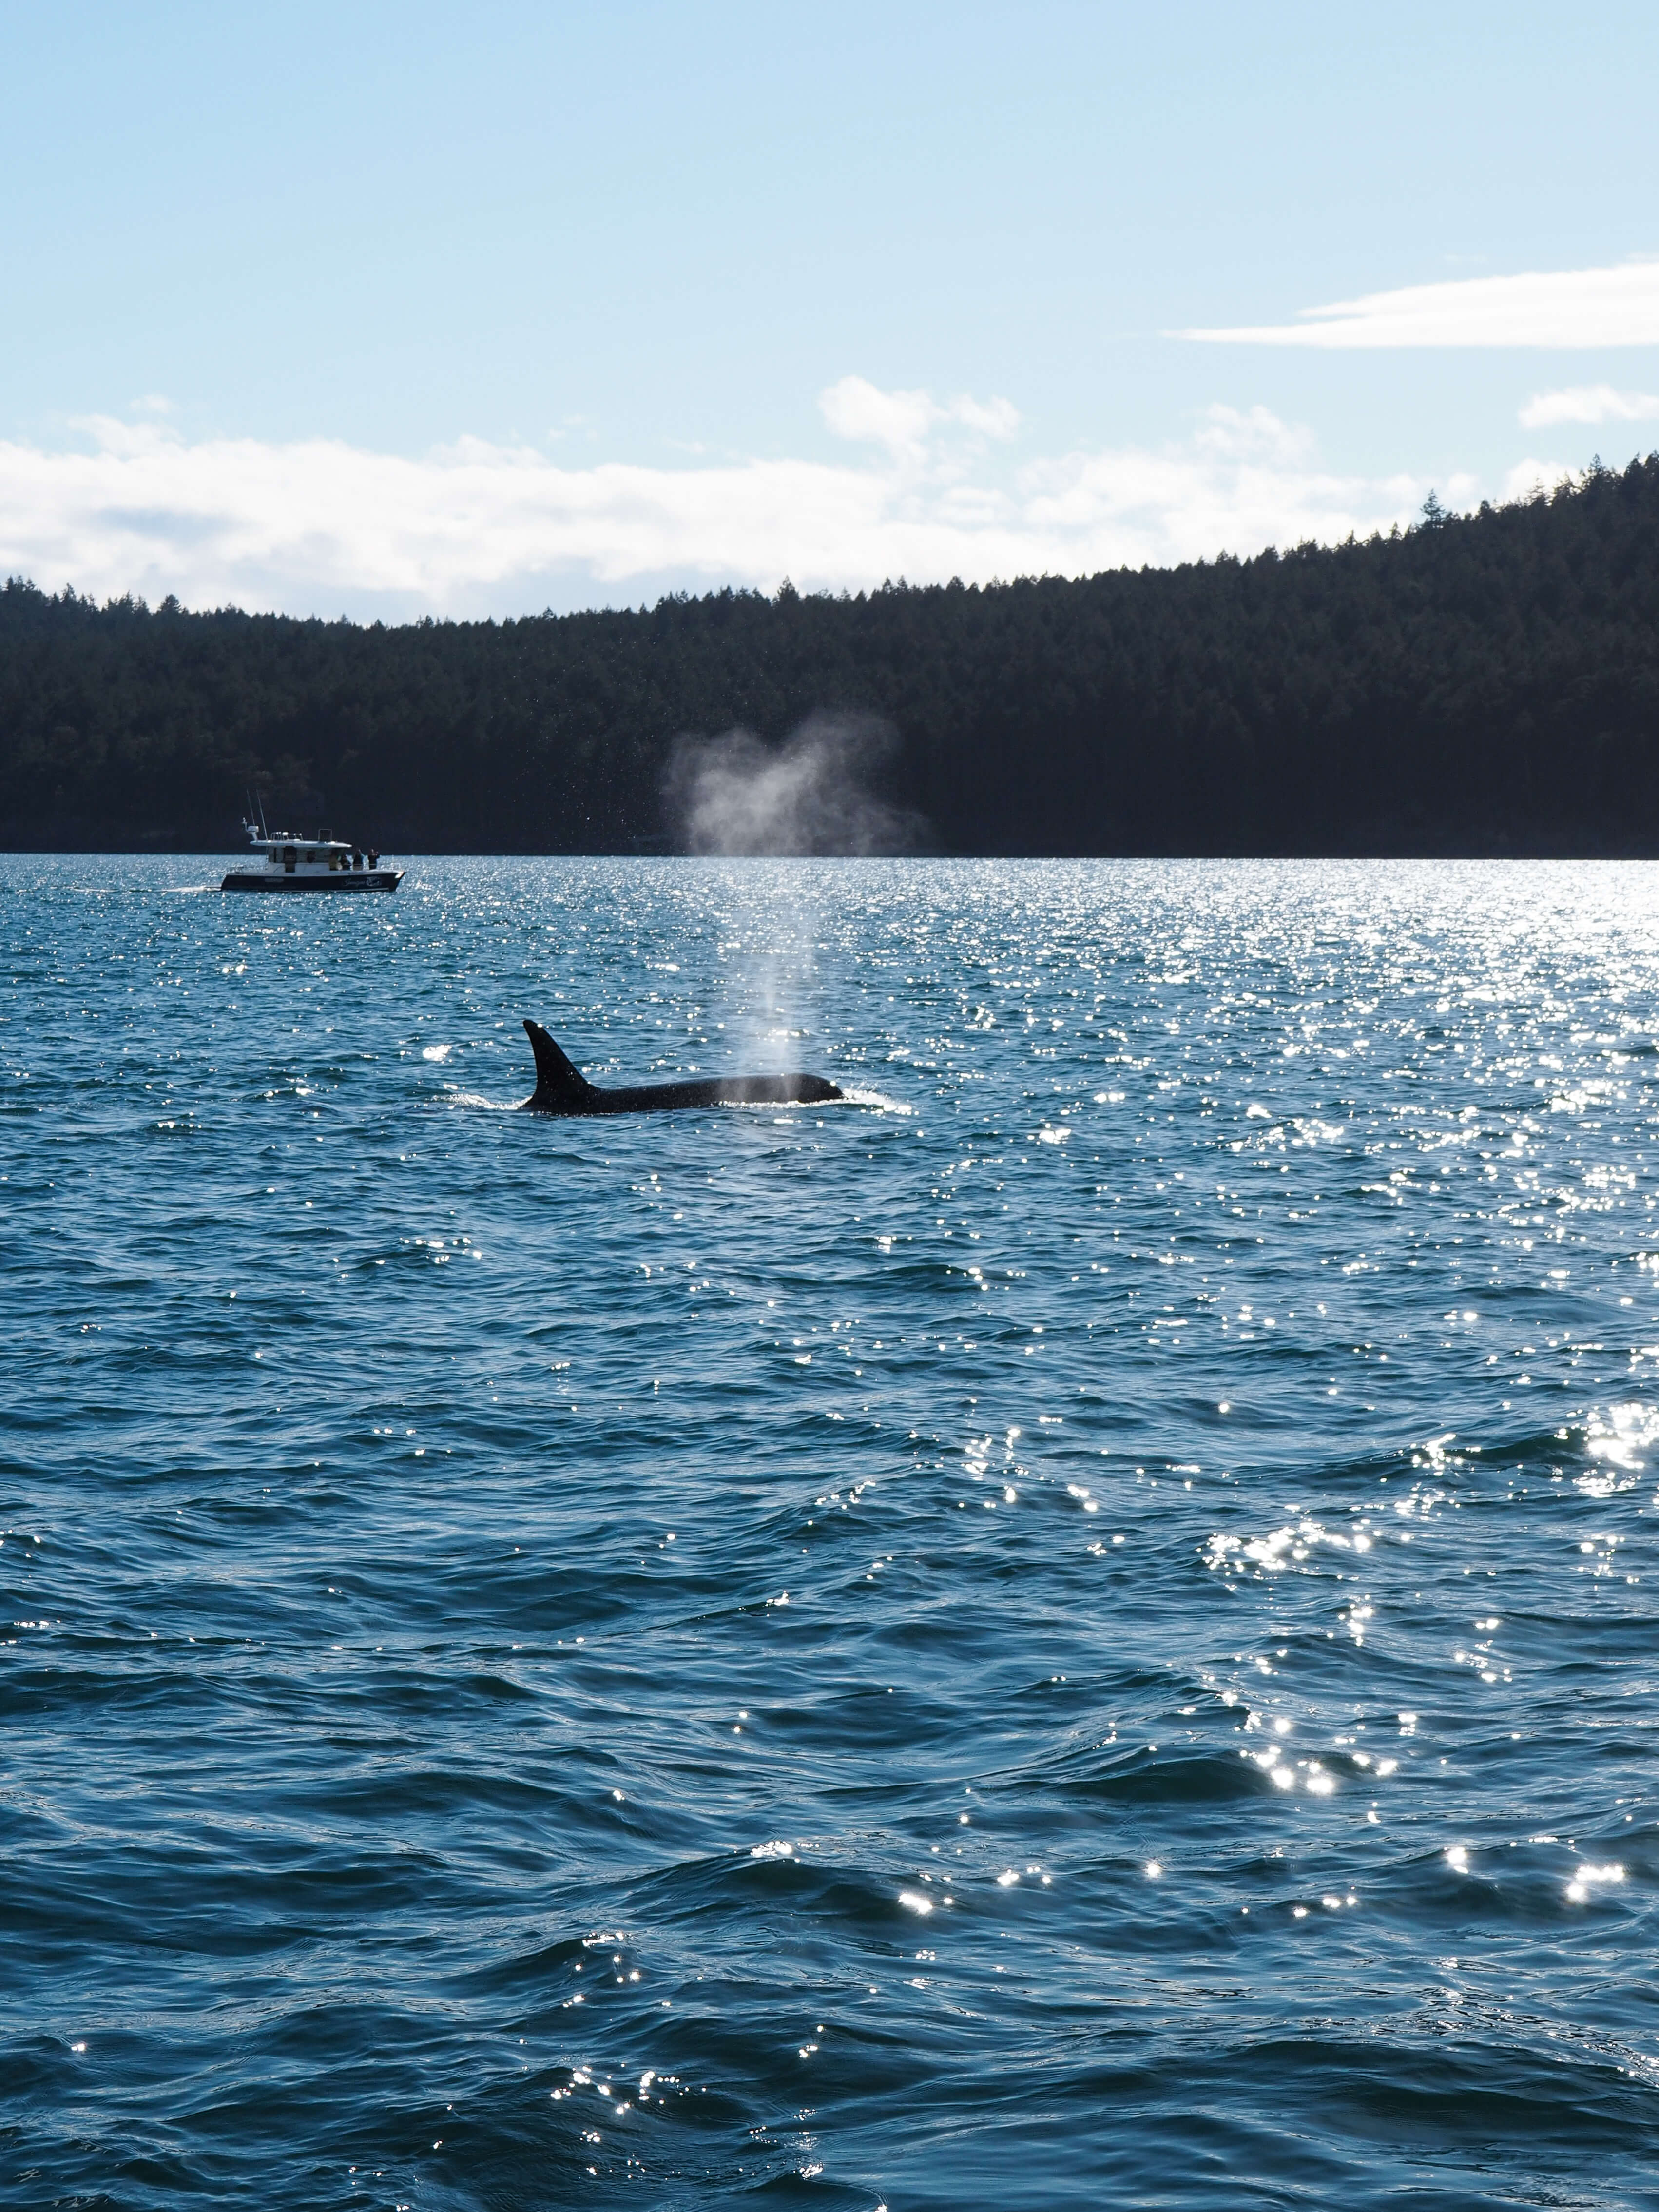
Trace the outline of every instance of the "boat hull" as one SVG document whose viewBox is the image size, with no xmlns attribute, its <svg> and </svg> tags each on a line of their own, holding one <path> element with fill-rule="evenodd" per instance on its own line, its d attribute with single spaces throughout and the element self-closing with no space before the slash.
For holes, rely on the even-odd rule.
<svg viewBox="0 0 1659 2212">
<path fill-rule="evenodd" d="M 396 869 L 307 875 L 271 871 L 228 872 L 220 887 L 227 892 L 264 892 L 282 894 L 312 892 L 335 894 L 356 892 L 395 892 L 404 873 Z"/>
</svg>

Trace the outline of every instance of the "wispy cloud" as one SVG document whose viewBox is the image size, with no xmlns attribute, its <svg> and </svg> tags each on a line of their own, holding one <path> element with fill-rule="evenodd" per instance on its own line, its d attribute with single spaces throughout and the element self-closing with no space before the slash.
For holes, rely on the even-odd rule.
<svg viewBox="0 0 1659 2212">
<path fill-rule="evenodd" d="M 1659 343 L 1659 261 L 1639 261 L 1613 267 L 1466 279 L 1406 288 L 1302 311 L 1290 325 L 1188 329 L 1174 335 L 1200 342 L 1340 349 L 1453 347 L 1589 349 Z"/>
<path fill-rule="evenodd" d="M 1534 395 L 1519 410 L 1518 419 L 1522 428 L 1534 428 L 1565 424 L 1593 424 L 1659 419 L 1659 394 L 1620 392 L 1607 384 L 1572 387 Z"/>
<path fill-rule="evenodd" d="M 1115 543 L 1135 549 L 1123 558 L 1165 562 L 1267 545 L 1334 541 L 1407 519 L 1416 513 L 1427 487 L 1425 480 L 1405 473 L 1381 480 L 1346 477 L 1320 468 L 1311 433 L 1284 423 L 1263 406 L 1243 411 L 1217 404 L 1188 442 L 1159 450 L 1121 448 L 1036 464 L 1025 472 L 1024 522 L 1032 532 L 1094 545 Z M 1474 493 L 1474 482 L 1460 477 L 1442 487 L 1449 499 L 1460 502 Z"/>
<path fill-rule="evenodd" d="M 1008 436 L 1018 421 L 1007 402 L 945 401 L 846 379 L 823 396 L 824 416 L 842 435 L 877 447 L 868 461 L 772 459 L 661 469 L 612 463 L 561 467 L 540 451 L 466 440 L 415 459 L 319 440 L 277 444 L 244 439 L 188 440 L 162 422 L 98 418 L 83 426 L 89 449 L 68 452 L 0 443 L 0 571 L 87 592 L 328 614 L 497 613 L 607 603 L 723 582 L 854 590 L 904 574 L 914 581 L 1091 572 L 1366 533 L 1415 513 L 1427 480 L 1406 473 L 1379 479 L 1339 474 L 1322 466 L 1312 436 L 1261 410 L 1210 409 L 1181 442 L 1059 453 L 998 472 L 989 441 Z M 1458 478 L 1438 489 L 1460 504 L 1480 489 Z"/>
<path fill-rule="evenodd" d="M 853 441 L 878 443 L 896 455 L 915 460 L 924 453 L 930 436 L 943 426 L 959 426 L 982 437 L 1003 440 L 1012 437 L 1019 427 L 1019 414 L 1010 401 L 998 397 L 983 402 L 965 395 L 940 403 L 925 390 L 885 392 L 860 376 L 848 375 L 821 394 L 819 404 L 827 424 L 836 435 Z"/>
</svg>

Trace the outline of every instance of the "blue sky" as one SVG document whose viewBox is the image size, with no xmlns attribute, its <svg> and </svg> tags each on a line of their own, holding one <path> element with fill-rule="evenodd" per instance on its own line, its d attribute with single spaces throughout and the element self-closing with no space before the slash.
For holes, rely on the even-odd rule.
<svg viewBox="0 0 1659 2212">
<path fill-rule="evenodd" d="M 93 591 L 393 617 L 630 603 L 727 581 L 853 589 L 890 574 L 984 576 L 1164 561 L 1366 529 L 1413 511 L 1431 483 L 1459 505 L 1659 445 L 1658 10 L 1621 7 L 963 5 L 428 6 L 0 8 L 5 224 L 0 236 L 0 570 Z"/>
</svg>

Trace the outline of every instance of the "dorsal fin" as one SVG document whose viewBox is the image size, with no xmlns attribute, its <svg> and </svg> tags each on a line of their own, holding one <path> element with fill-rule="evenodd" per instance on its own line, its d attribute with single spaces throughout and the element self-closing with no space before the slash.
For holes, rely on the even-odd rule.
<svg viewBox="0 0 1659 2212">
<path fill-rule="evenodd" d="M 532 1103 L 547 1103 L 590 1091 L 591 1087 L 544 1027 L 526 1018 L 523 1024 L 534 1054 L 537 1073 L 537 1087 Z"/>
</svg>

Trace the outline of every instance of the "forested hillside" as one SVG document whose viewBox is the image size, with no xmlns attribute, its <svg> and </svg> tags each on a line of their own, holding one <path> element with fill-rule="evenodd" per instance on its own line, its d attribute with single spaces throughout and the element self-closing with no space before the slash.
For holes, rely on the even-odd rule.
<svg viewBox="0 0 1659 2212">
<path fill-rule="evenodd" d="M 1012 854 L 1659 852 L 1659 454 L 1511 506 L 1423 524 L 1389 538 L 1159 570 L 975 587 L 889 586 L 856 598 L 723 592 L 635 611 L 390 628 L 48 597 L 20 580 L 0 591 L 0 845 L 221 851 L 234 842 L 246 789 L 295 830 L 328 826 L 391 850 L 598 852 L 669 847 L 665 767 L 677 734 L 744 726 L 775 743 L 814 709 L 873 711 L 896 728 L 888 796 L 925 817 L 935 850 Z"/>
</svg>

